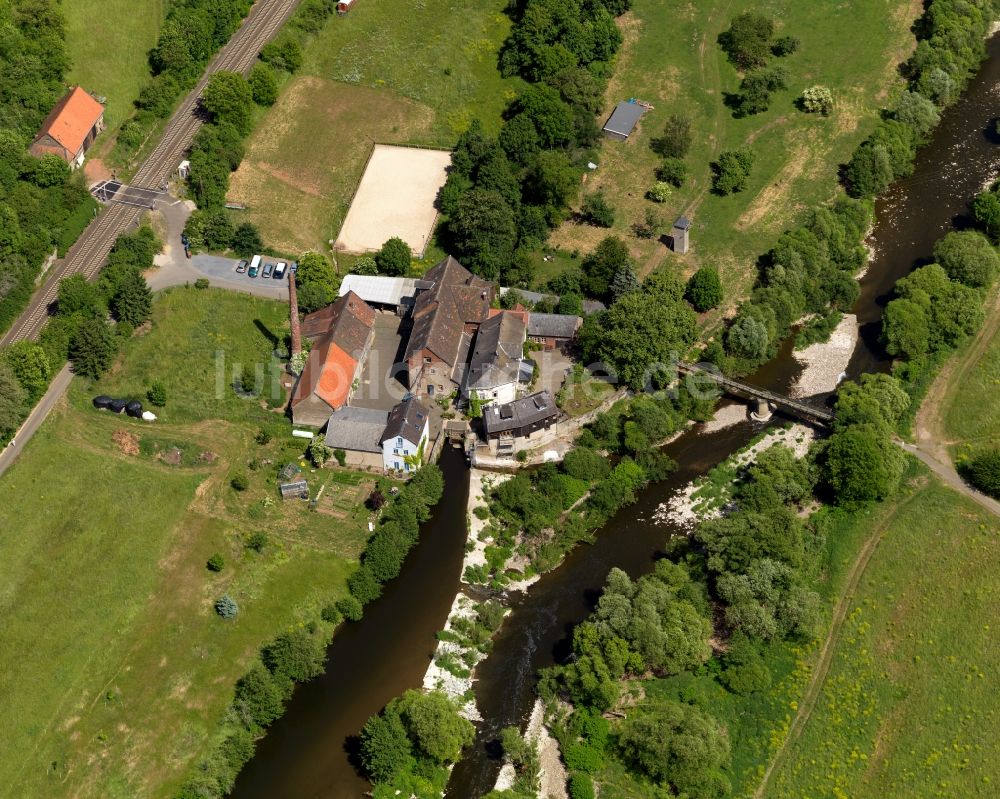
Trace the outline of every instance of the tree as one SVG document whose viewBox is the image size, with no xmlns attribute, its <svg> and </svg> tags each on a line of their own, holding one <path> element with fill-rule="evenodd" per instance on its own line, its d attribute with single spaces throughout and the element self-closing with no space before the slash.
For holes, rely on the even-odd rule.
<svg viewBox="0 0 1000 799">
<path fill-rule="evenodd" d="M 372 716 L 366 723 L 361 733 L 361 761 L 365 771 L 374 783 L 390 782 L 394 777 L 408 767 L 412 758 L 412 744 L 398 712 L 387 710 L 382 713 Z"/>
<path fill-rule="evenodd" d="M 920 305 L 910 299 L 900 298 L 890 302 L 883 313 L 882 326 L 886 350 L 890 355 L 903 357 L 909 360 L 917 360 L 923 358 L 930 351 L 930 330 L 926 313 Z"/>
<path fill-rule="evenodd" d="M 903 453 L 892 441 L 888 429 L 884 426 L 869 424 L 858 424 L 836 431 L 831 437 L 824 454 L 824 471 L 826 479 L 839 504 L 849 506 L 863 504 L 888 497 L 897 489 L 905 464 Z"/>
<path fill-rule="evenodd" d="M 863 374 L 858 381 L 845 381 L 838 389 L 835 426 L 841 427 L 865 423 L 881 424 L 894 428 L 912 401 L 897 378 L 885 373 Z"/>
<path fill-rule="evenodd" d="M 661 221 L 653 209 L 647 207 L 644 212 L 643 219 L 637 222 L 632 225 L 632 231 L 638 238 L 645 239 L 653 239 L 656 235 Z"/>
<path fill-rule="evenodd" d="M 562 99 L 557 90 L 545 84 L 534 84 L 527 87 L 512 104 L 511 119 L 523 115 L 531 121 L 539 137 L 539 143 L 542 148 L 552 148 L 564 146 L 571 141 L 573 134 L 573 117 L 571 108 Z"/>
<path fill-rule="evenodd" d="M 564 152 L 557 150 L 544 150 L 536 155 L 526 174 L 524 186 L 525 196 L 528 201 L 543 208 L 550 226 L 556 224 L 563 219 L 563 210 L 576 195 L 580 182 L 579 170 L 575 167 Z"/>
<path fill-rule="evenodd" d="M 79 315 L 88 318 L 99 318 L 104 316 L 105 311 L 100 293 L 96 284 L 90 282 L 81 274 L 77 273 L 60 281 L 57 294 L 57 301 L 58 313 L 63 316 Z"/>
<path fill-rule="evenodd" d="M 827 117 L 831 112 L 833 108 L 833 99 L 831 91 L 828 87 L 817 85 L 804 90 L 800 99 L 800 106 L 806 113 L 819 113 Z"/>
<path fill-rule="evenodd" d="M 915 131 L 919 139 L 925 138 L 938 123 L 940 118 L 939 111 L 932 101 L 917 92 L 905 91 L 899 96 L 894 113 L 895 118 Z"/>
<path fill-rule="evenodd" d="M 611 228 L 614 223 L 614 210 L 607 201 L 602 192 L 585 196 L 581 209 L 581 215 L 584 220 L 597 227 Z"/>
<path fill-rule="evenodd" d="M 303 682 L 317 676 L 323 672 L 324 651 L 317 640 L 304 630 L 295 630 L 278 636 L 261 650 L 261 660 L 270 673 L 279 681 Z"/>
<path fill-rule="evenodd" d="M 211 74 L 209 81 L 201 96 L 201 104 L 216 122 L 226 122 L 233 125 L 244 137 L 252 131 L 252 104 L 254 100 L 250 85 L 241 73 L 221 70 Z"/>
<path fill-rule="evenodd" d="M 502 266 L 511 261 L 517 242 L 518 232 L 514 212 L 498 192 L 472 188 L 460 197 L 454 216 L 448 222 L 448 229 L 458 256 L 475 273 L 489 280 L 499 279 Z"/>
<path fill-rule="evenodd" d="M 265 45 L 261 51 L 260 57 L 263 62 L 269 64 L 276 69 L 280 69 L 293 74 L 301 67 L 303 59 L 303 53 L 300 45 L 294 34 L 289 31 L 281 34 L 274 40 Z"/>
<path fill-rule="evenodd" d="M 228 213 L 220 208 L 209 211 L 205 218 L 203 233 L 205 243 L 208 249 L 213 251 L 222 252 L 229 248 L 235 236 L 235 232 Z"/>
<path fill-rule="evenodd" d="M 965 471 L 974 486 L 985 493 L 993 497 L 1000 497 L 1000 449 L 993 448 L 981 451 L 975 454 L 965 467 Z"/>
<path fill-rule="evenodd" d="M 654 151 L 665 158 L 682 159 L 686 156 L 692 142 L 691 123 L 689 118 L 675 114 L 672 114 L 665 124 L 663 132 L 659 138 L 653 139 L 651 146 Z"/>
<path fill-rule="evenodd" d="M 71 172 L 69 165 L 61 158 L 54 154 L 44 154 L 34 165 L 34 169 L 32 173 L 32 181 L 41 188 L 47 188 L 61 185 L 65 183 L 69 177 Z"/>
<path fill-rule="evenodd" d="M 300 256 L 296 276 L 298 299 L 300 308 L 307 313 L 316 310 L 329 304 L 335 299 L 337 286 L 332 264 L 323 254 L 313 251 L 309 251 Z"/>
<path fill-rule="evenodd" d="M 111 300 L 111 310 L 118 322 L 127 322 L 136 328 L 150 318 L 152 310 L 152 293 L 144 277 L 139 272 L 133 272 L 122 280 Z"/>
<path fill-rule="evenodd" d="M 753 151 L 745 147 L 738 150 L 723 151 L 719 156 L 718 161 L 713 164 L 713 190 L 720 194 L 725 195 L 741 191 L 745 188 L 755 160 Z"/>
<path fill-rule="evenodd" d="M 726 350 L 731 354 L 754 362 L 762 360 L 768 353 L 770 346 L 770 336 L 766 325 L 757 314 L 750 312 L 757 309 L 752 308 L 740 314 L 726 332 L 725 338 Z"/>
<path fill-rule="evenodd" d="M 92 379 L 97 379 L 110 368 L 117 351 L 116 339 L 110 327 L 102 319 L 84 319 L 77 328 L 71 340 L 69 356 L 73 363 L 74 372 Z"/>
<path fill-rule="evenodd" d="M 356 260 L 352 268 L 353 274 L 373 276 L 378 275 L 378 266 L 374 258 L 370 256 L 362 256 Z"/>
<path fill-rule="evenodd" d="M 717 306 L 723 300 L 723 288 L 717 270 L 705 265 L 695 272 L 688 281 L 685 288 L 685 298 L 701 313 Z"/>
<path fill-rule="evenodd" d="M 845 170 L 849 193 L 854 197 L 872 197 L 884 192 L 892 182 L 895 176 L 891 159 L 887 150 L 883 145 L 870 143 L 866 141 L 856 149 Z"/>
<path fill-rule="evenodd" d="M 231 619 L 237 617 L 239 610 L 238 605 L 233 598 L 226 594 L 217 600 L 214 604 L 215 611 L 222 619 Z"/>
<path fill-rule="evenodd" d="M 271 673 L 260 664 L 256 662 L 246 674 L 237 681 L 233 706 L 248 727 L 266 728 L 283 713 L 283 699 L 281 690 L 272 677 Z"/>
<path fill-rule="evenodd" d="M 399 713 L 416 748 L 439 765 L 457 761 L 463 749 L 473 742 L 475 731 L 471 723 L 459 714 L 457 705 L 443 693 L 435 691 L 427 693 L 410 689 L 396 701 Z"/>
<path fill-rule="evenodd" d="M 777 38 L 771 47 L 771 53 L 777 57 L 785 57 L 794 53 L 799 49 L 800 43 L 799 39 L 791 36 L 785 36 Z"/>
<path fill-rule="evenodd" d="M 326 443 L 322 437 L 316 436 L 311 440 L 307 450 L 307 454 L 314 466 L 321 467 L 332 457 L 333 451 Z"/>
<path fill-rule="evenodd" d="M 278 85 L 274 71 L 267 63 L 259 62 L 254 65 L 249 74 L 248 81 L 253 101 L 262 106 L 272 106 L 278 97 Z"/>
<path fill-rule="evenodd" d="M 773 92 L 785 89 L 787 84 L 787 72 L 781 67 L 776 66 L 766 69 L 756 70 L 747 74 L 741 82 L 739 91 L 731 101 L 734 116 L 743 117 L 764 112 L 769 108 L 770 97 Z"/>
<path fill-rule="evenodd" d="M 257 226 L 249 222 L 244 222 L 237 226 L 234 231 L 229 245 L 235 254 L 243 258 L 249 258 L 255 254 L 259 253 L 265 248 Z"/>
<path fill-rule="evenodd" d="M 395 276 L 404 276 L 409 272 L 411 257 L 410 247 L 401 239 L 396 236 L 387 240 L 375 255 L 374 259 L 380 274 Z"/>
<path fill-rule="evenodd" d="M 984 231 L 994 243 L 1000 241 L 1000 194 L 994 191 L 987 191 L 976 196 L 972 204 L 972 211 L 978 227 Z"/>
<path fill-rule="evenodd" d="M 609 297 L 610 285 L 621 268 L 627 266 L 634 269 L 634 263 L 624 241 L 616 236 L 608 236 L 602 240 L 594 250 L 583 259 L 581 266 L 585 276 L 584 287 L 588 295 L 599 298 Z"/>
<path fill-rule="evenodd" d="M 727 30 L 719 34 L 718 43 L 734 65 L 742 71 L 766 65 L 770 52 L 770 45 L 774 30 L 774 20 L 759 14 L 745 12 L 735 17 Z"/>
<path fill-rule="evenodd" d="M 37 344 L 26 340 L 22 340 L 11 344 L 0 352 L 0 364 L 6 364 L 26 393 L 29 402 L 35 402 L 43 395 L 48 386 L 51 370 L 48 358 L 43 348 Z"/>
<path fill-rule="evenodd" d="M 639 280 L 630 264 L 627 263 L 620 266 L 613 279 L 609 288 L 609 293 L 613 303 L 625 295 L 639 290 L 641 286 Z"/>
<path fill-rule="evenodd" d="M 6 439 L 13 435 L 22 421 L 27 411 L 28 394 L 18 381 L 12 369 L 4 362 L 0 361 L 0 437 Z"/>
<path fill-rule="evenodd" d="M 976 231 L 954 231 L 948 233 L 934 245 L 934 257 L 951 279 L 973 287 L 986 287 L 993 283 L 1000 268 L 1000 257 L 984 236 Z"/>
<path fill-rule="evenodd" d="M 723 773 L 729 762 L 729 743 L 727 735 L 715 719 L 696 706 L 669 700 L 662 700 L 657 703 L 655 712 L 648 714 L 630 714 L 622 725 L 618 740 L 619 747 L 626 762 L 660 784 L 671 787 L 676 794 L 696 799 L 711 799 L 729 793 L 729 783 Z"/>
</svg>

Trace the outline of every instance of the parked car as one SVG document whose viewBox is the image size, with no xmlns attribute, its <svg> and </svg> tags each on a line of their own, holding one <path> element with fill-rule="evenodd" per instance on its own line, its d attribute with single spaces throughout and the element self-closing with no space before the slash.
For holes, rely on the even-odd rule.
<svg viewBox="0 0 1000 799">
<path fill-rule="evenodd" d="M 273 263 L 268 262 L 264 265 L 263 272 L 263 278 L 270 278 L 272 274 L 274 267 Z"/>
<path fill-rule="evenodd" d="M 244 260 L 240 260 L 237 264 L 235 270 L 238 273 L 242 274 L 246 272 L 248 265 L 248 261 Z"/>
<path fill-rule="evenodd" d="M 259 273 L 259 267 L 255 265 L 249 266 L 248 275 L 251 278 L 256 278 Z"/>
<path fill-rule="evenodd" d="M 298 266 L 297 262 L 293 261 L 290 266 L 289 269 L 292 274 L 296 274 L 297 272 Z"/>
<path fill-rule="evenodd" d="M 278 262 L 274 270 L 274 279 L 279 280 L 283 278 L 285 274 L 286 268 L 286 262 Z"/>
</svg>

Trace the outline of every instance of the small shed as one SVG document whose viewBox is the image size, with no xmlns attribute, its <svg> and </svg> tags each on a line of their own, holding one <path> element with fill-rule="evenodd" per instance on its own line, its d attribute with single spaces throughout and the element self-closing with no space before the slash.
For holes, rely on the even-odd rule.
<svg viewBox="0 0 1000 799">
<path fill-rule="evenodd" d="M 279 479 L 283 481 L 290 481 L 292 478 L 301 473 L 301 469 L 295 462 L 289 462 L 279 471 Z"/>
<path fill-rule="evenodd" d="M 309 491 L 307 481 L 301 478 L 300 480 L 278 484 L 283 499 L 296 498 L 307 500 L 309 497 Z"/>
<path fill-rule="evenodd" d="M 627 140 L 638 122 L 647 109 L 635 101 L 622 101 L 617 106 L 603 128 L 604 134 L 610 138 L 621 141 Z"/>
<path fill-rule="evenodd" d="M 671 232 L 672 246 L 672 250 L 679 254 L 684 254 L 688 251 L 689 245 L 689 231 L 691 224 L 690 220 L 686 216 L 681 216 L 675 221 Z"/>
</svg>

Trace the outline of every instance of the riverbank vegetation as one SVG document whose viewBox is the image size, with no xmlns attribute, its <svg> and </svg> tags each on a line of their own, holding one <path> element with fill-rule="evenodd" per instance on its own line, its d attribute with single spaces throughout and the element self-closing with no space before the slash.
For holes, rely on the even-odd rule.
<svg viewBox="0 0 1000 799">
<path fill-rule="evenodd" d="M 573 631 L 571 662 L 544 672 L 538 685 L 567 765 L 580 782 L 597 782 L 603 795 L 654 796 L 662 792 L 705 797 L 746 792 L 759 777 L 758 767 L 785 736 L 788 703 L 797 699 L 808 673 L 813 643 L 827 621 L 853 550 L 844 539 L 828 537 L 837 520 L 868 513 L 873 501 L 894 496 L 904 475 L 903 454 L 890 443 L 892 429 L 909 399 L 892 378 L 883 375 L 845 386 L 837 406 L 838 420 L 831 438 L 813 445 L 806 459 L 799 460 L 781 444 L 766 450 L 737 475 L 723 516 L 700 523 L 692 538 L 669 542 L 667 557 L 658 561 L 653 573 L 635 580 L 613 569 L 593 616 Z M 831 503 L 817 511 L 817 498 Z M 652 733 L 667 728 L 671 735 Z"/>
<path fill-rule="evenodd" d="M 235 704 L 232 688 L 260 654 L 260 667 L 289 678 L 294 673 L 261 650 L 287 632 L 294 652 L 320 651 L 337 621 L 336 603 L 349 599 L 347 583 L 365 547 L 371 513 L 363 504 L 376 482 L 366 474 L 344 471 L 307 477 L 314 492 L 327 483 L 318 513 L 297 501 L 282 502 L 275 489 L 277 470 L 289 462 L 300 463 L 302 443 L 288 437 L 288 422 L 261 398 L 236 389 L 243 365 L 268 365 L 288 326 L 286 305 L 242 294 L 181 287 L 155 297 L 150 328 L 122 341 L 113 368 L 98 381 L 76 376 L 67 394 L 1 479 L 6 499 L 0 508 L 0 561 L 8 620 L 0 637 L 0 665 L 6 677 L 0 700 L 13 714 L 0 763 L 0 781 L 19 795 L 113 795 L 174 796 L 194 763 L 199 779 L 210 773 L 231 780 L 236 757 L 249 757 L 244 733 L 220 747 L 246 716 Z M 153 424 L 94 410 L 91 397 L 98 394 L 150 400 L 159 419 Z M 37 345 L 15 345 L 18 380 L 36 393 L 41 380 Z M 213 606 L 227 595 L 235 603 L 236 617 L 223 619 Z"/>
</svg>

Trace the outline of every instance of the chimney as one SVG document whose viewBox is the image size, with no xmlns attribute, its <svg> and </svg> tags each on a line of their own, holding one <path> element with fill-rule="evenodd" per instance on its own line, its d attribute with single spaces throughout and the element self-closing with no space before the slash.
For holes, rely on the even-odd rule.
<svg viewBox="0 0 1000 799">
<path fill-rule="evenodd" d="M 290 355 L 294 356 L 301 353 L 301 332 L 298 311 L 296 286 L 295 273 L 289 269 L 288 275 L 289 283 L 289 295 L 291 338 L 291 350 Z"/>
</svg>

